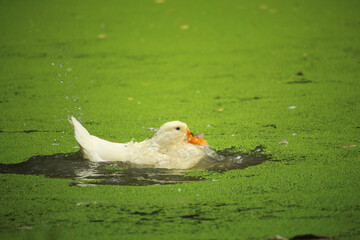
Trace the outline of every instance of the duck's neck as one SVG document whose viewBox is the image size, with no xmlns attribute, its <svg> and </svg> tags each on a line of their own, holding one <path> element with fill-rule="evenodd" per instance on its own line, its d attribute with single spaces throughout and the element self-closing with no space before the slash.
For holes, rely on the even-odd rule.
<svg viewBox="0 0 360 240">
<path fill-rule="evenodd" d="M 176 139 L 167 138 L 166 136 L 160 135 L 155 135 L 151 140 L 153 144 L 156 144 L 160 149 L 164 149 L 166 151 L 165 149 L 171 149 L 173 147 L 178 146 L 184 143 L 183 142 L 183 141 Z"/>
</svg>

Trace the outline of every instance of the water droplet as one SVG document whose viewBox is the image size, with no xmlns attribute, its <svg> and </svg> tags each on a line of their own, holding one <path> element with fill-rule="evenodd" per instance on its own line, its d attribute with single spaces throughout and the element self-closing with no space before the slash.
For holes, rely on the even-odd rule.
<svg viewBox="0 0 360 240">
<path fill-rule="evenodd" d="M 61 68 L 63 68 L 63 64 L 61 62 L 60 67 Z"/>
<path fill-rule="evenodd" d="M 178 188 L 178 192 L 181 192 L 181 190 L 182 189 Z"/>
<path fill-rule="evenodd" d="M 292 106 L 288 107 L 288 109 L 295 109 L 297 107 L 295 106 Z"/>
<path fill-rule="evenodd" d="M 74 97 L 74 102 L 78 102 L 79 98 Z"/>
<path fill-rule="evenodd" d="M 52 64 L 53 67 L 55 65 L 53 61 Z"/>
<path fill-rule="evenodd" d="M 81 110 L 83 108 L 79 107 L 78 109 Z"/>
<path fill-rule="evenodd" d="M 62 80 L 59 82 L 64 83 L 64 81 Z"/>
</svg>

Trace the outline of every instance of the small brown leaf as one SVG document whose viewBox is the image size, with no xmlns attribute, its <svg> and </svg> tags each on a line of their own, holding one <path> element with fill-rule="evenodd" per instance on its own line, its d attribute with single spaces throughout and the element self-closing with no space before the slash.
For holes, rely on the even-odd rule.
<svg viewBox="0 0 360 240">
<path fill-rule="evenodd" d="M 346 146 L 340 146 L 336 148 L 343 148 L 356 147 L 356 145 L 348 145 Z"/>
</svg>

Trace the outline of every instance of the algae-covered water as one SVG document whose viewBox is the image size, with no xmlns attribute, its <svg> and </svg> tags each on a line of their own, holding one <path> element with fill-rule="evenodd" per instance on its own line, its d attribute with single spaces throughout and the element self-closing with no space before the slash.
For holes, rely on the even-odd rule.
<svg viewBox="0 0 360 240">
<path fill-rule="evenodd" d="M 278 235 L 289 238 L 298 234 L 339 235 L 338 239 L 358 239 L 360 235 L 360 160 L 359 142 L 360 130 L 360 36 L 359 1 L 229 1 L 148 0 L 134 1 L 0 1 L 0 166 L 21 166 L 23 172 L 15 171 L 0 174 L 0 239 L 266 239 Z M 58 156 L 79 151 L 67 118 L 72 115 L 81 120 L 92 134 L 110 141 L 140 141 L 153 136 L 154 130 L 167 121 L 179 120 L 185 122 L 193 132 L 202 132 L 212 148 L 220 152 L 231 147 L 245 156 L 258 146 L 263 146 L 267 161 L 247 167 L 222 171 L 195 169 L 178 174 L 172 170 L 132 170 L 123 166 L 102 166 L 100 179 L 80 179 L 76 177 L 49 176 L 64 171 L 74 172 L 80 159 L 73 166 L 69 160 L 65 168 L 55 168 L 45 171 L 49 157 L 43 157 L 32 165 L 30 159 L 35 156 Z M 137 184 L 99 184 L 113 174 L 119 183 L 129 176 L 136 176 Z M 157 184 L 161 180 L 172 184 Z M 35 165 L 39 171 L 30 172 Z"/>
</svg>

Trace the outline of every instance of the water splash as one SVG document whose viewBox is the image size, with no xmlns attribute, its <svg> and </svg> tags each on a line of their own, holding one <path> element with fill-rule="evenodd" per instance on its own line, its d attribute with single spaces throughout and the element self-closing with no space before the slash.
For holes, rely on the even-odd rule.
<svg viewBox="0 0 360 240">
<path fill-rule="evenodd" d="M 67 124 L 67 120 L 68 116 L 75 116 L 79 119 L 81 119 L 83 106 L 81 106 L 83 103 L 77 95 L 73 86 L 76 81 L 77 77 L 73 75 L 76 73 L 73 70 L 73 63 L 71 59 L 63 55 L 62 57 L 62 61 L 52 61 L 51 65 L 53 80 L 56 84 L 61 84 L 58 87 L 58 95 L 61 97 L 54 97 L 52 100 L 54 106 L 53 108 L 57 113 L 55 119 L 63 124 Z"/>
<path fill-rule="evenodd" d="M 194 181 L 206 180 L 202 176 L 194 177 L 186 176 L 186 170 L 181 170 L 154 168 L 146 168 L 142 166 L 131 164 L 127 162 L 108 162 L 100 163 L 92 162 L 84 159 L 79 151 L 74 153 L 58 154 L 42 156 L 42 155 L 29 158 L 26 162 L 15 164 L 0 164 L 0 173 L 10 173 L 32 175 L 44 175 L 51 178 L 63 178 L 77 180 L 86 180 L 85 185 L 129 185 L 133 186 L 161 184 L 170 184 Z M 259 164 L 267 160 L 268 156 L 264 155 L 262 145 L 247 154 L 236 152 L 236 148 L 227 149 L 220 151 L 214 151 L 209 153 L 209 157 L 200 162 L 195 168 L 198 169 L 209 169 L 209 171 L 218 171 L 222 172 L 233 169 L 243 169 L 253 165 Z M 84 186 L 84 182 L 75 182 L 70 185 Z"/>
</svg>

